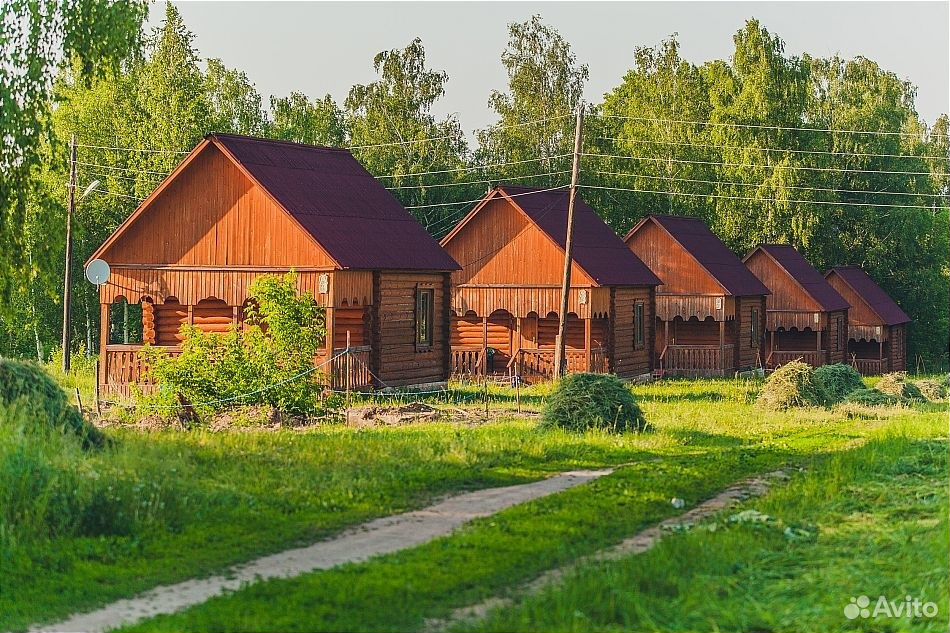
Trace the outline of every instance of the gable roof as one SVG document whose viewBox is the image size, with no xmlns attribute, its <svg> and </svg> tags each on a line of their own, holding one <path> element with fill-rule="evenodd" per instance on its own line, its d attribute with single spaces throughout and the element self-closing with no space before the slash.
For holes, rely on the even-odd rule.
<svg viewBox="0 0 950 633">
<path fill-rule="evenodd" d="M 578 194 L 575 199 L 574 221 L 573 259 L 599 286 L 656 286 L 663 282 L 624 244 L 616 234 Z M 483 200 L 442 242 L 447 243 L 488 201 L 497 197 L 503 197 L 518 209 L 563 251 L 566 247 L 567 217 L 569 202 L 569 189 L 547 190 L 522 186 L 498 185 Z"/>
<path fill-rule="evenodd" d="M 770 291 L 744 264 L 709 228 L 703 221 L 697 218 L 684 216 L 652 215 L 643 219 L 624 238 L 625 243 L 645 222 L 653 221 L 662 228 L 690 254 L 723 288 L 729 295 L 738 296 L 769 295 Z"/>
<path fill-rule="evenodd" d="M 269 196 L 344 269 L 386 270 L 458 270 L 459 266 L 384 186 L 380 183 L 346 150 L 234 135 L 211 133 L 202 142 L 96 253 L 104 251 L 151 202 L 166 184 L 176 177 L 197 154 L 213 144 L 239 167 L 245 175 Z"/>
<path fill-rule="evenodd" d="M 864 270 L 857 266 L 839 266 L 833 268 L 826 274 L 826 278 L 833 273 L 837 274 L 880 318 L 885 325 L 897 325 L 910 322 L 910 318 L 900 307 Z"/>
<path fill-rule="evenodd" d="M 747 256 L 744 261 L 748 259 L 757 250 L 761 250 L 782 267 L 825 312 L 848 309 L 850 305 L 804 257 L 793 246 L 769 244 L 760 246 Z"/>
</svg>

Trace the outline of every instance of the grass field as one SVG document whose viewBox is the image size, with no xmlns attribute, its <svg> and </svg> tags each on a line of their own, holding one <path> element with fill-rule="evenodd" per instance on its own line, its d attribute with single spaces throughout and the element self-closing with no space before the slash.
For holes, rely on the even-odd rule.
<svg viewBox="0 0 950 633">
<path fill-rule="evenodd" d="M 558 471 L 624 464 L 616 473 L 592 484 L 508 510 L 420 548 L 292 580 L 267 582 L 174 615 L 144 622 L 135 630 L 416 630 L 431 618 L 506 590 L 546 570 L 618 541 L 677 511 L 668 501 L 679 496 L 690 506 L 746 476 L 789 464 L 807 470 L 753 507 L 777 518 L 764 528 L 732 526 L 677 535 L 649 554 L 604 568 L 582 570 L 565 584 L 492 616 L 478 630 L 574 630 L 630 628 L 652 630 L 809 630 L 859 625 L 840 616 L 851 591 L 869 595 L 901 588 L 941 604 L 945 629 L 947 571 L 946 408 L 936 404 L 881 410 L 762 412 L 751 405 L 757 383 L 710 381 L 656 383 L 633 389 L 654 430 L 641 435 L 572 434 L 538 430 L 536 421 L 517 414 L 515 392 L 493 387 L 491 410 L 502 414 L 492 423 L 444 422 L 365 430 L 330 424 L 304 431 L 189 432 L 112 430 L 113 447 L 86 455 L 63 438 L 36 439 L 17 425 L 22 413 L 8 408 L 0 437 L 1 482 L 9 499 L 45 499 L 2 508 L 0 628 L 14 630 L 132 595 L 153 586 L 206 574 L 260 554 L 319 539 L 370 518 L 421 506 L 447 492 L 530 481 Z M 456 390 L 450 408 L 478 409 L 480 394 L 472 388 Z M 545 390 L 537 388 L 521 393 L 524 411 L 537 410 Z M 810 537 L 789 542 L 780 526 L 800 526 Z"/>
</svg>

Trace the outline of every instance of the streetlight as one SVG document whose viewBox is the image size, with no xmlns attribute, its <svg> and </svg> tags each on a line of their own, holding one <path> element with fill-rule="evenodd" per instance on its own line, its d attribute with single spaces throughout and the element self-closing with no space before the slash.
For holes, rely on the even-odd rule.
<svg viewBox="0 0 950 633">
<path fill-rule="evenodd" d="M 64 309 L 63 316 L 62 349 L 63 356 L 62 371 L 67 374 L 70 370 L 71 325 L 70 321 L 71 303 L 71 286 L 72 272 L 71 268 L 73 241 L 72 236 L 72 220 L 77 204 L 98 188 L 101 183 L 101 180 L 94 180 L 87 186 L 77 200 L 75 192 L 77 185 L 76 179 L 77 147 L 75 135 L 71 143 L 71 170 L 66 225 L 65 271 L 64 280 Z"/>
</svg>

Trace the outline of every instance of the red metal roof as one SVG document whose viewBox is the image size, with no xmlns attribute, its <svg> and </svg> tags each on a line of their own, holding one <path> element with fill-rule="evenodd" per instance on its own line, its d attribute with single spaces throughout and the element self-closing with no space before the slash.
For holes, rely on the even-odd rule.
<svg viewBox="0 0 950 633">
<path fill-rule="evenodd" d="M 578 194 L 575 201 L 573 260 L 601 286 L 656 286 L 663 282 L 630 250 L 616 234 Z M 502 185 L 497 188 L 503 193 L 514 196 L 511 200 L 523 210 L 533 222 L 557 244 L 564 250 L 566 241 L 569 193 L 567 189 L 547 191 L 519 186 Z"/>
<path fill-rule="evenodd" d="M 310 146 L 287 142 L 224 134 L 211 134 L 210 138 L 229 153 L 343 268 L 371 270 L 456 270 L 460 267 L 414 217 L 347 150 Z"/>
<path fill-rule="evenodd" d="M 834 268 L 826 274 L 826 278 L 834 272 L 842 278 L 854 291 L 881 319 L 885 325 L 896 325 L 911 322 L 910 318 L 890 296 L 861 268 L 856 266 L 839 266 Z"/>
<path fill-rule="evenodd" d="M 629 232 L 625 241 L 645 222 L 651 219 L 667 231 L 724 289 L 731 296 L 754 296 L 772 294 L 769 290 L 719 238 L 715 235 L 703 221 L 697 218 L 685 216 L 651 215 Z"/>
<path fill-rule="evenodd" d="M 818 304 L 824 312 L 847 309 L 851 306 L 804 257 L 793 247 L 789 245 L 761 245 L 757 247 L 770 255 L 789 275 L 799 283 L 802 287 Z"/>
</svg>

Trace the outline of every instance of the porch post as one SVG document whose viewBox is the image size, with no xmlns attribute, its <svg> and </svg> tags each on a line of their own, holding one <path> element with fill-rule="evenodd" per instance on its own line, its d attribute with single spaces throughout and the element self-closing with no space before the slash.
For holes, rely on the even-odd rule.
<svg viewBox="0 0 950 633">
<path fill-rule="evenodd" d="M 488 317 L 486 316 L 482 318 L 483 332 L 482 366 L 484 376 L 487 377 L 488 373 Z"/>
<path fill-rule="evenodd" d="M 100 357 L 99 368 L 97 379 L 100 388 L 105 386 L 109 369 L 108 365 L 109 363 L 107 349 L 109 340 L 110 322 L 110 304 L 106 303 L 101 303 L 100 308 L 100 340 L 99 353 Z"/>
<path fill-rule="evenodd" d="M 724 342 L 725 326 L 725 321 L 721 320 L 719 323 L 719 355 L 720 373 L 724 375 L 725 373 Z"/>
<path fill-rule="evenodd" d="M 585 328 L 585 355 L 586 371 L 592 371 L 592 323 L 591 318 L 587 318 L 584 320 Z"/>
</svg>

